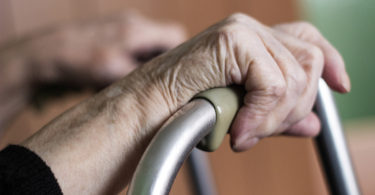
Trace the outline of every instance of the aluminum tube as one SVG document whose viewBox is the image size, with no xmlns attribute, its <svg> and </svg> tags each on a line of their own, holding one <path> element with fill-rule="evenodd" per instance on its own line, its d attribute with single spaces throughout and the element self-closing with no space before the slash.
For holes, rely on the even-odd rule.
<svg viewBox="0 0 375 195">
<path fill-rule="evenodd" d="M 208 157 L 206 153 L 202 151 L 195 148 L 190 155 L 187 161 L 191 180 L 194 185 L 195 191 L 194 195 L 215 195 L 217 194 L 213 176 L 210 165 Z"/>
<path fill-rule="evenodd" d="M 186 105 L 170 118 L 152 140 L 142 157 L 135 172 L 129 187 L 128 194 L 133 195 L 159 195 L 168 194 L 179 169 L 192 150 L 202 138 L 212 131 L 216 121 L 216 113 L 214 107 L 208 101 L 201 99 L 197 99 Z"/>
<path fill-rule="evenodd" d="M 335 105 L 334 99 L 332 94 L 326 83 L 321 79 L 319 82 L 319 90 L 315 106 L 322 124 L 322 129 L 320 134 L 316 139 L 321 161 L 323 164 L 328 184 L 332 194 L 345 195 L 356 195 L 361 194 L 357 184 L 355 175 L 352 166 L 350 157 L 347 149 L 346 142 L 341 124 Z"/>
</svg>

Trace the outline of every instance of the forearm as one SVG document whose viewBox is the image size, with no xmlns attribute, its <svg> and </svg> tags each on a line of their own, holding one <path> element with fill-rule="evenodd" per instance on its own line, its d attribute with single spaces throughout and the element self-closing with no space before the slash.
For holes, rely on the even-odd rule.
<svg viewBox="0 0 375 195">
<path fill-rule="evenodd" d="M 46 126 L 36 134 L 22 144 L 35 152 L 51 167 L 64 193 L 69 194 L 112 194 L 117 192 L 127 184 L 143 151 L 158 128 L 169 115 L 168 109 L 160 109 L 160 107 L 167 108 L 166 102 L 161 97 L 160 92 L 154 83 L 146 79 L 139 81 L 137 72 L 106 89 L 92 98 L 71 109 Z"/>
</svg>

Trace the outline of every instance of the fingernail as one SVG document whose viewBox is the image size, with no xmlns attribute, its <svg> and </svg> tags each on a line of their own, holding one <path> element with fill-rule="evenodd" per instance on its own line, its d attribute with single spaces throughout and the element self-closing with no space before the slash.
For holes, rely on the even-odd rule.
<svg viewBox="0 0 375 195">
<path fill-rule="evenodd" d="M 246 132 L 242 134 L 242 136 L 241 134 L 237 140 L 237 143 L 236 141 L 235 145 L 239 145 L 244 142 L 248 139 L 249 139 L 250 135 L 249 132 Z"/>
<path fill-rule="evenodd" d="M 346 73 L 342 75 L 342 83 L 344 88 L 346 92 L 349 92 L 351 90 L 351 86 L 350 79 L 347 73 Z"/>
<path fill-rule="evenodd" d="M 239 152 L 245 151 L 246 150 L 250 148 L 256 144 L 259 140 L 259 138 L 255 137 L 250 138 L 249 135 L 248 135 L 241 137 L 232 147 L 234 151 Z"/>
</svg>

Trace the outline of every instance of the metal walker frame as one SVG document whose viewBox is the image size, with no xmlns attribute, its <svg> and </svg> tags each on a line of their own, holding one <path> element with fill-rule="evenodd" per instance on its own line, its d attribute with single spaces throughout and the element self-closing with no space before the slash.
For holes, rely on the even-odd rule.
<svg viewBox="0 0 375 195">
<path fill-rule="evenodd" d="M 155 136 L 143 155 L 134 175 L 128 190 L 128 195 L 155 195 L 168 194 L 179 169 L 184 161 L 198 143 L 210 133 L 212 132 L 217 121 L 217 111 L 212 103 L 204 99 L 196 99 L 186 105 L 172 116 Z M 347 148 L 345 139 L 332 94 L 325 82 L 321 79 L 319 82 L 319 89 L 315 107 L 317 113 L 322 123 L 322 130 L 320 134 L 316 139 L 317 146 L 330 190 L 331 194 L 350 195 L 359 195 L 360 193 Z M 206 158 L 203 153 L 194 151 L 189 159 L 189 164 L 192 170 L 192 174 L 195 179 L 195 185 L 197 194 L 208 195 L 216 194 L 216 192 L 211 178 L 210 170 L 206 162 Z"/>
</svg>

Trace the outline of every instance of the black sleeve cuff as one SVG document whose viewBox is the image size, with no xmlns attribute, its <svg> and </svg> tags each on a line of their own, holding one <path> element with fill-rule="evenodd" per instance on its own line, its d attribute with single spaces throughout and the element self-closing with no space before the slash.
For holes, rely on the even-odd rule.
<svg viewBox="0 0 375 195">
<path fill-rule="evenodd" d="M 0 194 L 62 194 L 62 192 L 55 177 L 54 176 L 51 170 L 41 158 L 33 152 L 22 146 L 11 145 L 6 148 L 0 152 Z"/>
</svg>

